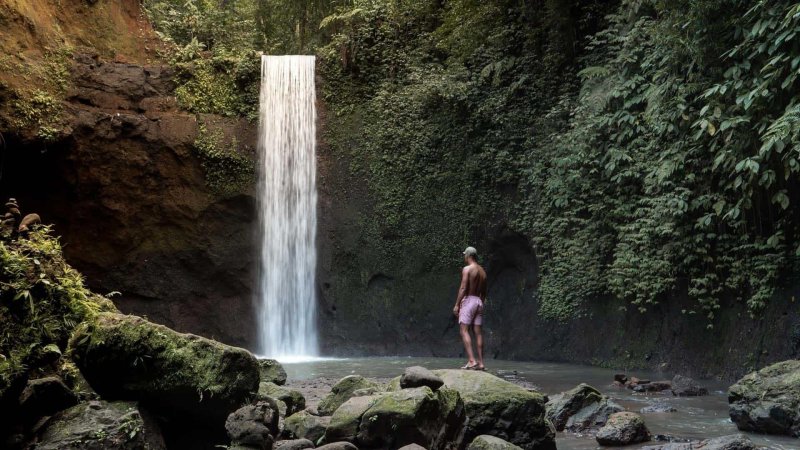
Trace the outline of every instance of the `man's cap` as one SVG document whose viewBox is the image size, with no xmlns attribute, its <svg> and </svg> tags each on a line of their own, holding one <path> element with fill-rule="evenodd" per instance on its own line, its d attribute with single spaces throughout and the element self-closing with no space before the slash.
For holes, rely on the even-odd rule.
<svg viewBox="0 0 800 450">
<path fill-rule="evenodd" d="M 465 256 L 469 256 L 476 257 L 478 253 L 476 249 L 475 248 L 470 246 L 465 249 L 463 253 Z"/>
</svg>

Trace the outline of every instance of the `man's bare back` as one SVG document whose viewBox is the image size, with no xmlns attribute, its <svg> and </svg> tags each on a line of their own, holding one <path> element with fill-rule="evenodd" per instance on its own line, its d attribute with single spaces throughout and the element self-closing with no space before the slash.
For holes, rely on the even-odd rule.
<svg viewBox="0 0 800 450">
<path fill-rule="evenodd" d="M 485 271 L 476 261 L 462 268 L 462 279 L 466 280 L 464 296 L 478 296 L 482 301 L 486 301 L 487 279 Z"/>
</svg>

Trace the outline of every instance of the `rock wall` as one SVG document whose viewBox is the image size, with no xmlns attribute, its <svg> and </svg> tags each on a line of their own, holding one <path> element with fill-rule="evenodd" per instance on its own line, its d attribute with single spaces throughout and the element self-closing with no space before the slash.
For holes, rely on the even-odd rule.
<svg viewBox="0 0 800 450">
<path fill-rule="evenodd" d="M 46 144 L 32 137 L 7 134 L 1 195 L 16 196 L 25 212 L 37 211 L 61 235 L 67 259 L 86 276 L 90 287 L 99 292 L 120 292 L 114 299 L 121 310 L 150 318 L 180 331 L 195 333 L 245 346 L 253 334 L 251 290 L 254 258 L 252 230 L 255 219 L 253 189 L 221 197 L 208 189 L 200 158 L 193 147 L 201 124 L 224 135 L 229 144 L 234 135 L 242 146 L 227 148 L 253 156 L 256 127 L 243 120 L 185 113 L 175 105 L 173 72 L 167 67 L 101 61 L 98 57 L 79 53 L 73 58 L 71 86 L 62 105 L 65 127 L 57 143 Z"/>
</svg>

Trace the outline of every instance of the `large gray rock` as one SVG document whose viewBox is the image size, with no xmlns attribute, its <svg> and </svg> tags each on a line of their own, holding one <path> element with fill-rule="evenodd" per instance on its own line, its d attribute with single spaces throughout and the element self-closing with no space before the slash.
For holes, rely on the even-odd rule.
<svg viewBox="0 0 800 450">
<path fill-rule="evenodd" d="M 642 417 L 636 413 L 630 412 L 619 412 L 612 415 L 604 426 L 599 429 L 595 437 L 599 444 L 609 446 L 622 446 L 645 442 L 650 440 L 650 433 L 646 426 Z"/>
<path fill-rule="evenodd" d="M 351 398 L 334 412 L 324 438 L 324 442 L 341 441 L 348 441 L 365 448 L 397 448 L 411 444 L 417 444 L 431 450 L 446 450 L 458 448 L 461 442 L 460 432 L 465 420 L 464 404 L 458 392 L 448 389 L 440 389 L 435 392 L 426 386 L 393 392 L 388 392 L 373 396 Z"/>
<path fill-rule="evenodd" d="M 304 410 L 296 413 L 285 419 L 282 434 L 286 439 L 307 439 L 313 442 L 317 442 L 320 438 L 324 436 L 325 432 L 331 421 L 331 417 L 327 416 L 316 416 Z"/>
<path fill-rule="evenodd" d="M 164 326 L 151 323 L 139 317 L 112 313 L 101 313 L 95 320 L 77 329 L 70 342 L 73 359 L 92 387 L 105 399 L 141 400 L 147 407 L 162 414 L 196 417 L 223 424 L 229 414 L 239 407 L 257 391 L 259 378 L 258 365 L 254 356 L 244 349 L 229 346 L 195 335 L 178 333 Z"/>
<path fill-rule="evenodd" d="M 755 450 L 764 448 L 755 444 L 746 436 L 739 434 L 698 441 L 682 443 L 669 443 L 642 447 L 642 450 Z"/>
<path fill-rule="evenodd" d="M 464 432 L 465 443 L 480 435 L 490 435 L 504 439 L 526 450 L 537 449 L 555 449 L 555 429 L 545 415 L 545 398 L 542 394 L 530 391 L 485 372 L 446 369 L 433 372 L 445 381 L 445 388 L 453 389 L 459 392 L 464 401 L 467 414 L 467 422 Z"/>
<path fill-rule="evenodd" d="M 563 431 L 569 418 L 585 407 L 600 402 L 604 397 L 598 390 L 587 384 L 583 383 L 572 389 L 550 397 L 546 405 L 547 418 L 552 422 L 557 431 Z"/>
<path fill-rule="evenodd" d="M 671 388 L 673 395 L 682 397 L 697 396 L 703 396 L 708 394 L 708 390 L 700 385 L 694 380 L 688 377 L 679 375 L 675 375 L 671 382 Z"/>
<path fill-rule="evenodd" d="M 334 442 L 329 444 L 328 444 L 317 447 L 317 450 L 358 450 L 358 447 L 357 447 L 351 443 L 347 442 Z"/>
<path fill-rule="evenodd" d="M 497 437 L 486 435 L 481 435 L 474 439 L 467 448 L 467 450 L 521 450 L 521 448 Z"/>
<path fill-rule="evenodd" d="M 230 414 L 225 423 L 225 427 L 233 445 L 249 447 L 259 449 L 267 449 L 271 447 L 278 430 L 279 414 L 276 403 L 262 400 L 253 405 L 247 405 Z"/>
<path fill-rule="evenodd" d="M 285 416 L 288 417 L 296 413 L 305 409 L 305 397 L 298 391 L 277 385 L 271 382 L 260 382 L 258 390 L 258 397 L 262 399 L 267 398 L 271 398 L 284 403 L 286 407 Z"/>
<path fill-rule="evenodd" d="M 730 387 L 728 396 L 730 417 L 740 430 L 764 433 L 790 435 L 796 437 L 800 436 L 800 360 L 791 360 L 778 363 L 747 375 Z"/>
<path fill-rule="evenodd" d="M 320 415 L 327 416 L 332 415 L 341 405 L 354 396 L 356 391 L 364 389 L 378 389 L 378 384 L 359 375 L 351 375 L 343 378 L 336 383 L 332 388 L 331 393 L 321 400 L 318 406 L 318 411 Z"/>
<path fill-rule="evenodd" d="M 263 382 L 271 382 L 280 386 L 285 385 L 287 378 L 287 374 L 284 368 L 278 361 L 271 359 L 259 359 L 258 361 L 261 380 Z"/>
<path fill-rule="evenodd" d="M 444 381 L 439 377 L 429 370 L 420 366 L 413 366 L 406 369 L 400 379 L 400 385 L 402 389 L 426 386 L 435 391 L 444 385 Z"/>
<path fill-rule="evenodd" d="M 70 408 L 55 415 L 41 432 L 36 450 L 62 450 L 66 449 L 77 450 L 161 450 L 166 448 L 158 427 L 152 419 L 133 402 L 115 402 L 91 401 Z"/>
<path fill-rule="evenodd" d="M 566 430 L 574 433 L 578 433 L 597 429 L 605 425 L 612 414 L 624 411 L 623 407 L 608 399 L 604 398 L 603 400 L 589 405 L 583 408 L 569 418 L 564 428 Z"/>
</svg>

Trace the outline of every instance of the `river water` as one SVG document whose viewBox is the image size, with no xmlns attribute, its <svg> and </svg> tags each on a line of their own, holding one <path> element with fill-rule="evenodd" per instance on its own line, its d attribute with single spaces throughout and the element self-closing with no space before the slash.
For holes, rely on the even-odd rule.
<svg viewBox="0 0 800 450">
<path fill-rule="evenodd" d="M 644 407 L 655 404 L 668 404 L 678 411 L 667 413 L 642 413 L 647 425 L 653 435 L 668 435 L 681 438 L 698 439 L 729 435 L 739 432 L 729 419 L 726 392 L 728 384 L 712 381 L 700 382 L 711 392 L 707 397 L 679 398 L 657 394 L 636 394 L 624 388 L 617 388 L 612 385 L 613 375 L 619 371 L 595 367 L 555 363 L 520 362 L 491 360 L 487 364 L 487 370 L 503 378 L 535 387 L 541 392 L 552 395 L 572 388 L 582 382 L 590 384 L 629 410 L 637 412 Z M 353 374 L 377 378 L 391 378 L 402 374 L 405 367 L 418 365 L 433 369 L 456 368 L 463 364 L 462 360 L 438 358 L 387 358 L 322 359 L 313 361 L 289 363 L 283 364 L 290 380 L 309 380 L 322 377 L 338 378 Z M 559 432 L 556 446 L 560 450 L 584 450 L 601 448 L 592 437 Z M 800 449 L 800 440 L 787 437 L 779 437 L 748 434 L 752 440 L 771 449 L 783 450 Z M 671 379 L 673 374 L 660 374 L 641 371 L 631 371 L 630 375 L 655 380 Z M 630 446 L 625 449 L 635 449 L 643 446 Z"/>
</svg>

